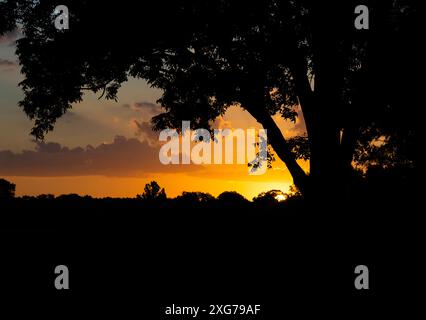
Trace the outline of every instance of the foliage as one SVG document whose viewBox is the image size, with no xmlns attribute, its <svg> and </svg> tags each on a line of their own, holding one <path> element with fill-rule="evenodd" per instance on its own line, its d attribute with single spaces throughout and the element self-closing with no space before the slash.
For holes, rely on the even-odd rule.
<svg viewBox="0 0 426 320">
<path fill-rule="evenodd" d="M 214 196 L 208 193 L 200 192 L 188 192 L 184 191 L 183 193 L 175 198 L 175 202 L 181 203 L 192 204 L 206 204 L 214 202 L 215 200 Z"/>
<path fill-rule="evenodd" d="M 289 193 L 288 191 L 285 195 L 287 202 L 290 199 L 298 199 L 302 198 L 302 193 L 301 195 L 300 189 L 299 191 L 295 185 L 291 185 L 289 188 Z"/>
<path fill-rule="evenodd" d="M 156 181 L 152 181 L 150 182 L 145 185 L 143 194 L 139 195 L 137 195 L 137 198 L 144 200 L 157 201 L 164 200 L 168 199 L 164 188 L 163 187 L 162 189 Z"/>
<path fill-rule="evenodd" d="M 90 90 L 108 99 L 116 99 L 119 88 L 130 77 L 146 79 L 151 86 L 161 89 L 163 93 L 159 101 L 165 111 L 152 119 L 154 129 L 180 128 L 182 120 L 190 120 L 193 128 L 209 128 L 213 120 L 233 105 L 238 105 L 247 111 L 268 130 L 268 140 L 275 152 L 286 164 L 299 190 L 304 194 L 312 186 L 321 191 L 347 183 L 353 160 L 359 165 L 382 164 L 405 162 L 423 166 L 424 158 L 418 154 L 419 142 L 424 141 L 425 133 L 418 117 L 422 88 L 417 78 L 419 62 L 423 60 L 424 50 L 419 40 L 424 21 L 420 16 L 419 4 L 414 1 L 365 1 L 370 10 L 371 29 L 358 31 L 354 27 L 354 8 L 360 3 L 352 0 L 327 4 L 312 0 L 283 1 L 273 0 L 250 2 L 240 0 L 230 1 L 177 0 L 172 2 L 157 1 L 145 3 L 140 7 L 133 1 L 123 0 L 119 6 L 102 1 L 62 1 L 71 7 L 71 29 L 59 32 L 55 30 L 50 13 L 58 3 L 54 1 L 5 0 L 0 5 L 4 19 L 0 26 L 0 34 L 20 24 L 26 36 L 17 42 L 17 52 L 24 77 L 20 85 L 25 93 L 20 105 L 34 122 L 33 135 L 39 140 L 54 127 L 55 122 L 77 102 L 82 100 L 84 90 Z M 288 121 L 295 122 L 299 105 L 305 121 L 307 135 L 286 139 L 271 117 L 278 114 Z M 310 159 L 309 177 L 295 160 Z M 411 123 L 406 123 L 408 105 L 416 119 Z M 372 142 L 382 137 L 386 140 L 381 147 L 371 147 Z M 328 184 L 320 190 L 320 184 Z"/>
<path fill-rule="evenodd" d="M 223 203 L 227 205 L 243 205 L 248 203 L 249 201 L 242 195 L 235 191 L 225 191 L 220 194 L 217 198 L 218 201 Z"/>
<path fill-rule="evenodd" d="M 15 197 L 15 195 L 16 185 L 4 179 L 0 179 L 0 199 L 10 199 Z"/>
<path fill-rule="evenodd" d="M 253 198 L 253 202 L 257 204 L 268 205 L 275 204 L 281 201 L 277 198 L 281 196 L 285 197 L 286 195 L 280 190 L 271 190 L 266 192 L 262 192 L 257 196 Z"/>
</svg>

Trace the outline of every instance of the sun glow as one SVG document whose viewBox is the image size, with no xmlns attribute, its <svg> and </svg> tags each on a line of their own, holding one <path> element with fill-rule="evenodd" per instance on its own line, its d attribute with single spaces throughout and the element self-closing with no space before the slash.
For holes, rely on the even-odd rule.
<svg viewBox="0 0 426 320">
<path fill-rule="evenodd" d="M 279 194 L 275 196 L 275 199 L 280 202 L 286 200 L 286 196 L 282 194 Z"/>
</svg>

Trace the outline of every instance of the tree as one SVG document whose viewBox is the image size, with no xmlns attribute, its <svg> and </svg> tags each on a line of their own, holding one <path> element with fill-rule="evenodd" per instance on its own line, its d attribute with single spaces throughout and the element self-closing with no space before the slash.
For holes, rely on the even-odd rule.
<svg viewBox="0 0 426 320">
<path fill-rule="evenodd" d="M 4 179 L 0 179 L 0 200 L 3 199 L 11 199 L 15 197 L 15 195 L 16 185 Z"/>
<path fill-rule="evenodd" d="M 143 194 L 139 195 L 137 195 L 137 198 L 144 200 L 154 201 L 161 200 L 166 200 L 167 196 L 165 192 L 165 189 L 160 187 L 158 183 L 156 181 L 152 181 L 150 182 L 145 185 Z"/>
<path fill-rule="evenodd" d="M 38 201 L 39 200 L 54 200 L 55 198 L 56 197 L 52 194 L 41 194 L 36 197 Z"/>
<path fill-rule="evenodd" d="M 280 190 L 271 190 L 266 192 L 262 192 L 257 196 L 253 198 L 253 202 L 256 204 L 267 205 L 273 205 L 278 203 L 286 198 L 286 194 L 284 193 Z"/>
<path fill-rule="evenodd" d="M 226 205 L 237 206 L 247 205 L 249 202 L 244 196 L 235 191 L 225 191 L 220 194 L 217 198 L 219 201 Z"/>
<path fill-rule="evenodd" d="M 175 198 L 175 201 L 182 204 L 192 206 L 190 205 L 203 204 L 207 204 L 211 203 L 215 201 L 215 199 L 211 194 L 202 192 L 188 192 L 184 191 L 183 193 Z"/>
<path fill-rule="evenodd" d="M 6 12 L 1 32 L 12 29 L 19 22 L 23 27 L 26 36 L 18 41 L 17 51 L 25 78 L 21 84 L 25 95 L 20 105 L 35 124 L 32 134 L 40 140 L 52 128 L 56 120 L 81 99 L 84 90 L 99 92 L 108 99 L 115 99 L 121 84 L 131 76 L 147 79 L 152 86 L 164 90 L 160 100 L 165 112 L 153 118 L 154 129 L 180 128 L 182 120 L 191 120 L 192 128 L 209 127 L 213 119 L 222 114 L 232 105 L 239 105 L 250 113 L 268 132 L 269 142 L 280 159 L 284 161 L 298 189 L 306 196 L 344 190 L 341 186 L 351 182 L 353 161 L 363 164 L 364 154 L 372 142 L 383 137 L 399 146 L 393 149 L 423 164 L 425 159 L 418 151 L 418 144 L 424 137 L 421 121 L 410 124 L 402 123 L 400 115 L 406 115 L 408 105 L 414 108 L 420 100 L 421 84 L 415 77 L 424 52 L 419 41 L 423 27 L 416 1 L 365 1 L 370 13 L 370 30 L 358 30 L 354 27 L 356 0 L 336 2 L 307 0 L 267 0 L 250 3 L 246 1 L 202 0 L 144 3 L 140 9 L 133 2 L 121 1 L 119 6 L 99 1 L 62 1 L 71 7 L 71 28 L 65 31 L 56 30 L 48 13 L 53 11 L 57 1 L 6 0 L 0 4 L 0 10 Z M 306 134 L 292 139 L 286 139 L 272 117 L 277 114 L 292 122 L 302 113 L 306 124 Z M 310 158 L 309 174 L 297 162 L 298 158 Z M 397 137 L 407 137 L 412 145 L 410 152 L 401 147 L 406 139 Z"/>
<path fill-rule="evenodd" d="M 289 192 L 285 193 L 284 195 L 286 200 L 291 199 L 299 199 L 303 197 L 301 193 L 297 188 L 296 186 L 292 185 L 289 188 Z"/>
</svg>

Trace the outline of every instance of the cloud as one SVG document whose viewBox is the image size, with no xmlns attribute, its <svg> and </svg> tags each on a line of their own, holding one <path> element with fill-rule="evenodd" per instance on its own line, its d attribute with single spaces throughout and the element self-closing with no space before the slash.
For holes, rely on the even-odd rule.
<svg viewBox="0 0 426 320">
<path fill-rule="evenodd" d="M 145 141 L 147 141 L 150 146 L 154 146 L 159 145 L 159 133 L 152 130 L 152 126 L 149 122 L 134 120 L 137 129 L 136 132 L 136 136 L 137 136 L 141 138 Z"/>
<path fill-rule="evenodd" d="M 9 151 L 0 151 L 0 175 L 9 176 L 80 176 L 93 175 L 139 177 L 147 173 L 174 172 L 184 172 L 188 171 L 201 170 L 202 166 L 188 165 L 162 165 L 158 159 L 159 149 L 151 146 L 146 142 L 142 142 L 135 138 L 126 138 L 122 136 L 116 136 L 113 142 L 109 143 L 103 143 L 96 147 L 89 145 L 84 148 L 80 147 L 71 149 L 54 142 L 36 142 L 35 150 L 32 151 L 26 150 L 20 153 L 16 153 Z"/>
<path fill-rule="evenodd" d="M 17 62 L 6 59 L 4 59 L 0 58 L 0 68 L 8 70 L 14 69 L 17 65 Z"/>
<path fill-rule="evenodd" d="M 137 109 L 141 109 L 143 108 L 147 109 L 153 113 L 157 113 L 161 111 L 161 106 L 158 105 L 150 102 L 144 101 L 140 102 L 136 102 L 134 105 L 134 107 Z"/>
<path fill-rule="evenodd" d="M 130 109 L 137 112 L 143 112 L 151 115 L 151 116 L 159 114 L 161 112 L 161 108 L 162 107 L 157 104 L 150 102 L 146 101 L 143 101 L 139 102 L 135 102 L 131 104 L 124 104 L 123 107 L 126 108 Z"/>
<path fill-rule="evenodd" d="M 22 36 L 21 30 L 17 29 L 14 30 L 9 32 L 8 32 L 3 35 L 0 35 L 0 44 L 16 45 L 15 44 L 16 40 Z"/>
<path fill-rule="evenodd" d="M 147 141 L 149 145 L 154 146 L 158 145 L 158 133 L 152 130 L 152 125 L 149 123 L 153 116 L 159 115 L 162 111 L 161 107 L 157 104 L 151 102 L 145 101 L 135 102 L 131 104 L 123 104 L 122 107 L 132 111 L 131 117 L 129 125 L 136 130 L 135 135 L 143 140 Z"/>
<path fill-rule="evenodd" d="M 4 59 L 0 58 L 0 65 L 3 66 L 12 66 L 16 65 L 16 62 L 10 61 L 12 60 Z"/>
</svg>

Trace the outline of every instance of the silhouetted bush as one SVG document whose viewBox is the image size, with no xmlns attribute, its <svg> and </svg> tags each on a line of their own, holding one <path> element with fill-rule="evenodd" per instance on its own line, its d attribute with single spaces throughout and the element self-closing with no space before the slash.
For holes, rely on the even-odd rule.
<svg viewBox="0 0 426 320">
<path fill-rule="evenodd" d="M 225 205 L 236 206 L 246 205 L 250 202 L 244 196 L 240 194 L 235 191 L 226 191 L 222 193 L 217 198 L 220 203 Z"/>
<path fill-rule="evenodd" d="M 205 204 L 211 204 L 215 202 L 215 197 L 208 193 L 198 192 L 183 192 L 182 195 L 178 196 L 174 199 L 174 202 L 183 205 Z"/>
<path fill-rule="evenodd" d="M 0 179 L 0 199 L 11 199 L 15 197 L 15 195 L 16 185 L 4 179 Z"/>
<path fill-rule="evenodd" d="M 38 195 L 36 198 L 39 200 L 51 200 L 55 199 L 55 196 L 52 194 L 40 194 L 42 195 Z"/>
<path fill-rule="evenodd" d="M 278 203 L 286 198 L 286 194 L 285 194 L 280 190 L 271 190 L 266 192 L 262 192 L 257 196 L 253 198 L 253 202 L 256 204 L 269 205 L 273 205 Z"/>
<path fill-rule="evenodd" d="M 56 196 L 56 200 L 60 201 L 71 202 L 81 202 L 86 200 L 90 200 L 94 199 L 92 197 L 87 195 L 83 196 L 78 195 L 73 193 L 74 194 L 64 194 L 57 197 Z"/>
<path fill-rule="evenodd" d="M 303 199 L 303 195 L 302 194 L 297 188 L 295 185 L 291 185 L 289 188 L 289 192 L 285 193 L 285 200 L 286 202 L 290 200 L 299 200 Z"/>
</svg>

